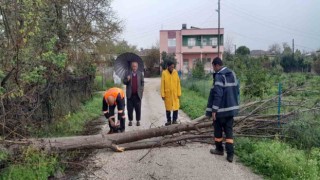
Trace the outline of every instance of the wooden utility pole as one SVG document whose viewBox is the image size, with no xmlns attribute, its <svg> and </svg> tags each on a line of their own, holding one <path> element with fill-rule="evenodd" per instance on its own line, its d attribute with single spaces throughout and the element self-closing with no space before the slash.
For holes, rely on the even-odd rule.
<svg viewBox="0 0 320 180">
<path fill-rule="evenodd" d="M 218 42 L 217 40 L 218 46 L 218 57 L 220 57 L 220 0 L 218 0 L 218 11 L 217 9 L 218 15 Z"/>
<path fill-rule="evenodd" d="M 294 39 L 292 39 L 292 60 L 294 60 Z"/>
</svg>

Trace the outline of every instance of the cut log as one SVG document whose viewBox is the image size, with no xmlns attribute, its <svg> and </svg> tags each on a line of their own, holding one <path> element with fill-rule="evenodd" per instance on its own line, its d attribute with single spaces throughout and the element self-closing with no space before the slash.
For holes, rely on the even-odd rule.
<svg viewBox="0 0 320 180">
<path fill-rule="evenodd" d="M 125 149 L 123 150 L 131 150 L 140 149 L 151 148 L 160 147 L 166 145 L 170 143 L 178 143 L 185 140 L 193 139 L 212 138 L 213 138 L 213 135 L 184 135 L 180 136 L 171 138 L 162 138 L 159 140 L 149 141 L 141 142 L 137 142 L 131 143 L 121 144 L 121 147 Z"/>
<path fill-rule="evenodd" d="M 184 123 L 173 125 L 159 127 L 136 131 L 131 131 L 123 133 L 111 134 L 107 134 L 106 132 L 96 135 L 66 137 L 54 138 L 32 139 L 24 139 L 17 141 L 2 141 L 19 147 L 32 145 L 36 148 L 43 149 L 49 151 L 73 150 L 80 149 L 93 149 L 110 148 L 115 151 L 122 151 L 132 149 L 136 149 L 145 147 L 160 146 L 164 143 L 167 143 L 179 141 L 179 138 L 174 137 L 168 140 L 163 140 L 162 143 L 157 142 L 141 145 L 135 144 L 127 144 L 129 143 L 135 142 L 156 137 L 162 137 L 178 133 L 185 132 L 184 134 L 189 134 L 179 137 L 185 139 L 191 139 L 197 136 L 211 136 L 204 134 L 209 132 L 208 128 L 212 128 L 212 121 L 203 116 L 202 116 L 189 123 Z M 279 122 L 276 120 L 264 119 L 267 118 L 273 118 L 277 116 L 273 115 L 255 116 L 251 115 L 253 117 L 245 116 L 239 116 L 234 118 L 236 127 L 234 129 L 234 133 L 243 134 L 245 133 L 250 136 L 260 129 L 268 129 L 264 135 L 268 136 L 272 135 L 271 131 L 278 132 L 278 129 L 274 126 Z M 295 114 L 298 112 L 291 112 L 280 116 L 284 118 Z M 314 108 L 302 111 L 319 110 L 319 108 Z M 261 135 L 260 133 L 256 133 L 257 135 Z M 126 144 L 122 146 L 121 144 Z M 201 129 L 206 128 L 208 129 Z M 189 132 L 194 131 L 196 132 Z"/>
<path fill-rule="evenodd" d="M 165 126 L 143 130 L 135 131 L 131 131 L 123 133 L 111 134 L 107 134 L 106 132 L 96 135 L 84 136 L 64 137 L 56 138 L 34 139 L 27 139 L 14 143 L 17 144 L 32 145 L 37 148 L 43 149 L 49 151 L 71 150 L 80 149 L 93 149 L 110 148 L 116 151 L 122 151 L 125 149 L 118 146 L 120 144 L 128 143 L 150 138 L 157 137 L 161 137 L 185 131 L 198 130 L 201 128 L 204 128 L 212 126 L 212 121 L 208 122 L 195 122 L 176 124 L 178 125 Z"/>
</svg>

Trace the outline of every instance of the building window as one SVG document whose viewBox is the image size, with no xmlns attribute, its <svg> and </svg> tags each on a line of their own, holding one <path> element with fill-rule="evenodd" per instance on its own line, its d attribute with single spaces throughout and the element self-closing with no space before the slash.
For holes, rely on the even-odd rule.
<svg viewBox="0 0 320 180">
<path fill-rule="evenodd" d="M 196 45 L 196 38 L 188 38 L 188 46 L 190 46 L 191 47 Z"/>
<path fill-rule="evenodd" d="M 176 45 L 176 39 L 174 38 L 172 39 L 168 39 L 168 47 L 175 47 Z"/>
<path fill-rule="evenodd" d="M 194 68 L 198 60 L 199 59 L 192 59 L 192 60 L 193 67 L 191 68 Z"/>
<path fill-rule="evenodd" d="M 206 38 L 202 38 L 202 46 L 207 46 L 207 39 Z"/>
<path fill-rule="evenodd" d="M 210 38 L 209 40 L 210 42 L 208 43 L 212 46 L 217 46 L 217 38 L 216 37 L 214 38 Z"/>
<path fill-rule="evenodd" d="M 183 59 L 183 71 L 184 73 L 188 73 L 189 71 L 189 60 L 187 59 Z"/>
</svg>

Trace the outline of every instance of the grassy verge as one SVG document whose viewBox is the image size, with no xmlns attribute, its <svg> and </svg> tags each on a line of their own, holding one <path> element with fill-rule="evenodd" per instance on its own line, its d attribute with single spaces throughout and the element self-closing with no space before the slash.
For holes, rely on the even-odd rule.
<svg viewBox="0 0 320 180">
<path fill-rule="evenodd" d="M 194 119 L 201 116 L 205 114 L 205 111 L 207 103 L 207 99 L 206 99 L 197 92 L 184 88 L 182 88 L 182 94 L 180 102 L 180 108 L 192 119 Z"/>
<path fill-rule="evenodd" d="M 57 137 L 66 136 L 77 135 L 81 133 L 84 129 L 84 126 L 87 122 L 97 118 L 101 116 L 102 96 L 103 95 L 97 94 L 93 96 L 93 98 L 81 106 L 78 111 L 74 113 L 70 113 L 60 120 L 48 126 L 46 130 L 43 130 L 35 132 L 36 137 Z"/>
<path fill-rule="evenodd" d="M 17 157 L 11 157 L 5 152 L 0 151 L 0 165 L 3 161 L 5 168 L 0 171 L 0 179 L 46 179 L 54 174 L 58 170 L 63 171 L 62 163 L 60 163 L 59 156 L 55 154 L 48 154 L 44 152 L 29 148 L 24 150 L 21 156 Z M 41 137 L 56 137 L 78 135 L 82 133 L 85 127 L 84 127 L 87 122 L 97 118 L 101 116 L 101 107 L 102 95 L 96 93 L 93 98 L 81 106 L 77 112 L 69 114 L 55 123 L 50 125 L 44 130 L 35 131 L 34 136 Z"/>
<path fill-rule="evenodd" d="M 6 180 L 10 180 L 12 179 L 17 180 L 21 179 L 22 180 L 46 179 L 50 176 L 54 174 L 57 170 L 62 169 L 59 162 L 58 157 L 57 155 L 49 155 L 43 152 L 29 148 L 25 150 L 24 150 L 21 158 L 12 159 L 12 161 L 16 161 L 6 168 L 2 169 L 0 175 L 0 179 Z"/>
<path fill-rule="evenodd" d="M 320 148 L 313 148 L 308 154 L 306 151 L 293 148 L 287 144 L 276 140 L 263 140 L 255 141 L 251 139 L 247 138 L 240 138 L 236 140 L 236 154 L 244 164 L 252 168 L 256 172 L 263 175 L 267 178 L 274 179 L 320 179 Z"/>
</svg>

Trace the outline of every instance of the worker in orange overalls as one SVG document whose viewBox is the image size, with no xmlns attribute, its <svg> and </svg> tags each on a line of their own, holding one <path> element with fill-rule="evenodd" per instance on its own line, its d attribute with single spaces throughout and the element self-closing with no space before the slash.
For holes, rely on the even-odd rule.
<svg viewBox="0 0 320 180">
<path fill-rule="evenodd" d="M 125 131 L 125 114 L 124 110 L 125 106 L 125 96 L 123 90 L 119 88 L 114 87 L 109 89 L 105 92 L 103 99 L 103 105 L 102 110 L 104 114 L 104 116 L 108 119 L 110 130 L 107 134 L 117 133 L 118 131 L 123 132 Z M 118 113 L 118 121 L 116 124 L 115 119 L 115 107 L 117 107 Z"/>
</svg>

